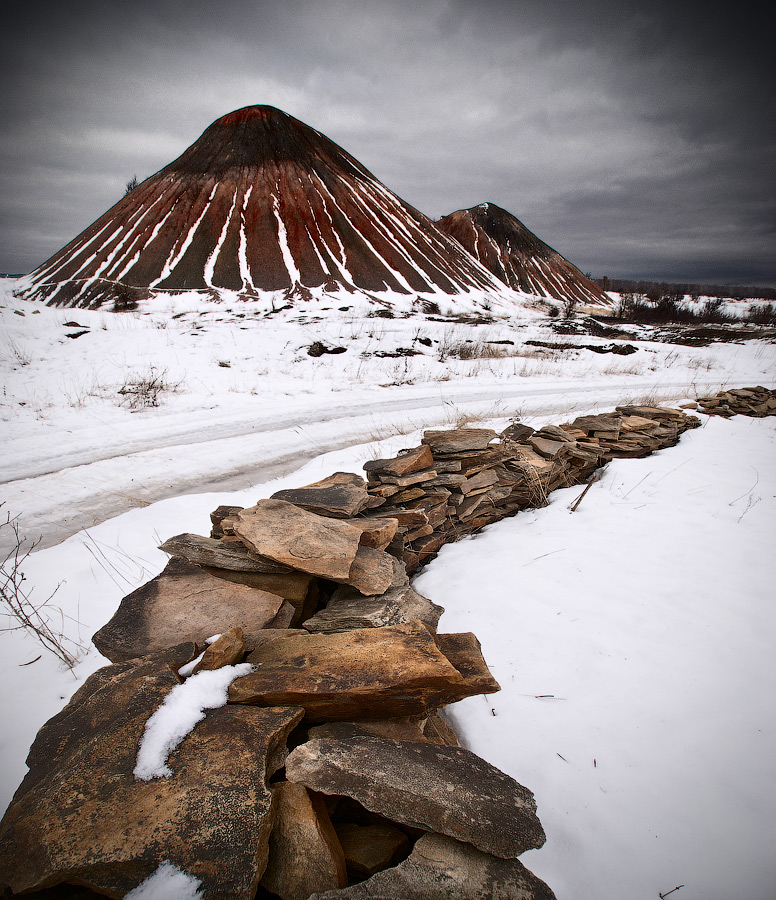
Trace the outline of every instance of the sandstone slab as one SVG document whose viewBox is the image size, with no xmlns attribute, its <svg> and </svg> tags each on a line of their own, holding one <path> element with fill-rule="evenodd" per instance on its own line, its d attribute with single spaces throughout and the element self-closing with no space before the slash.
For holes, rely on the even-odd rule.
<svg viewBox="0 0 776 900">
<path fill-rule="evenodd" d="M 372 595 L 379 594 L 385 591 L 391 586 L 394 576 L 394 558 L 389 553 L 362 544 L 357 549 L 347 577 L 341 578 L 332 578 L 332 580 L 339 581 L 351 586 L 364 595 Z"/>
<path fill-rule="evenodd" d="M 207 638 L 236 626 L 242 628 L 247 645 L 251 645 L 257 633 L 271 624 L 283 606 L 283 598 L 270 593 L 219 579 L 180 559 L 173 558 L 162 573 L 124 598 L 112 619 L 93 636 L 93 643 L 106 658 L 116 662 L 146 655 L 186 640 L 202 643 Z"/>
<path fill-rule="evenodd" d="M 536 806 L 532 793 L 507 775 L 464 748 L 428 743 L 397 741 L 370 735 L 354 736 L 347 740 L 315 739 L 297 747 L 286 759 L 286 778 L 320 792 L 351 797 L 367 809 L 399 823 L 440 833 L 471 844 L 484 852 L 503 858 L 515 858 L 526 850 L 541 847 L 546 837 L 536 814 Z"/>
<path fill-rule="evenodd" d="M 240 572 L 214 567 L 202 566 L 203 570 L 215 577 L 275 594 L 289 601 L 297 607 L 303 603 L 307 596 L 310 585 L 315 576 L 308 573 L 290 571 L 286 573 Z"/>
<path fill-rule="evenodd" d="M 255 671 L 234 681 L 229 690 L 230 702 L 266 706 L 302 706 L 309 721 L 389 718 L 424 714 L 429 710 L 480 692 L 481 679 L 468 680 L 439 649 L 432 631 L 420 621 L 388 627 L 363 629 L 335 634 L 312 634 L 283 637 L 264 645 L 249 655 L 248 661 L 257 666 Z"/>
<path fill-rule="evenodd" d="M 433 454 L 442 453 L 453 453 L 465 451 L 485 449 L 496 436 L 496 432 L 490 429 L 461 428 L 443 431 L 429 430 L 424 432 L 422 443 L 430 446 Z"/>
<path fill-rule="evenodd" d="M 361 529 L 345 522 L 311 513 L 283 500 L 262 500 L 253 507 L 244 510 L 238 515 L 235 531 L 256 553 L 297 570 L 337 580 L 347 579 L 359 548 Z"/>
<path fill-rule="evenodd" d="M 331 476 L 303 487 L 278 491 L 271 498 L 290 502 L 308 511 L 322 515 L 337 518 L 349 518 L 356 515 L 367 507 L 369 498 L 364 480 L 360 476 L 349 473 L 336 473 Z"/>
<path fill-rule="evenodd" d="M 403 452 L 393 459 L 379 459 L 367 461 L 363 467 L 366 472 L 398 476 L 403 476 L 432 467 L 434 462 L 430 447 L 424 445 Z"/>
<path fill-rule="evenodd" d="M 42 727 L 27 758 L 30 769 L 0 825 L 0 880 L 17 893 L 72 881 L 117 899 L 146 879 L 164 859 L 201 880 L 205 898 L 252 898 L 265 863 L 272 820 L 272 797 L 265 781 L 284 762 L 286 735 L 303 714 L 297 709 L 222 708 L 210 711 L 167 760 L 173 776 L 141 782 L 132 775 L 146 721 L 178 682 L 173 671 L 190 659 L 194 646 L 189 643 L 143 659 L 107 667 L 89 678 L 64 710 Z"/>
<path fill-rule="evenodd" d="M 234 665 L 242 660 L 245 650 L 242 628 L 234 627 L 223 633 L 212 643 L 208 645 L 202 656 L 202 658 L 192 670 L 192 675 L 202 671 L 214 670 L 229 665 Z"/>
<path fill-rule="evenodd" d="M 429 833 L 419 838 L 408 858 L 394 867 L 378 873 L 367 880 L 344 889 L 311 895 L 311 900 L 410 900 L 555 900 L 555 895 L 547 885 L 516 859 L 498 859 L 469 845 L 439 834 Z"/>
<path fill-rule="evenodd" d="M 267 865 L 261 880 L 261 885 L 284 900 L 307 900 L 311 893 L 344 887 L 347 883 L 346 865 L 343 851 L 321 796 L 310 792 L 301 785 L 282 782 L 274 788 L 276 807 L 275 822 L 269 841 L 269 853 Z"/>
<path fill-rule="evenodd" d="M 393 539 L 398 528 L 398 519 L 376 516 L 358 520 L 352 523 L 363 529 L 360 540 L 361 545 L 375 549 L 384 550 Z"/>
<path fill-rule="evenodd" d="M 184 533 L 168 539 L 159 548 L 169 555 L 183 559 L 194 565 L 207 566 L 239 572 L 258 573 L 281 573 L 290 571 L 289 567 L 280 565 L 268 559 L 262 559 L 250 555 L 248 549 L 242 542 L 231 539 L 218 540 L 194 534 Z"/>
<path fill-rule="evenodd" d="M 335 593 L 325 608 L 303 623 L 304 628 L 310 632 L 323 633 L 334 633 L 393 625 L 420 620 L 435 629 L 443 609 L 418 593 L 408 585 L 391 589 L 378 596 L 357 596 L 347 593 Z"/>
</svg>

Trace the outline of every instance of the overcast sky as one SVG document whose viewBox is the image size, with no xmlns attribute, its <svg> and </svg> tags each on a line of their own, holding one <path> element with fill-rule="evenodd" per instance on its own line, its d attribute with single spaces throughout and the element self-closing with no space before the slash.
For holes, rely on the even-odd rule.
<svg viewBox="0 0 776 900">
<path fill-rule="evenodd" d="M 142 180 L 176 158 L 216 117 L 252 103 L 275 105 L 331 137 L 405 200 L 433 218 L 488 200 L 505 208 L 582 270 L 600 276 L 776 286 L 776 144 L 771 29 L 738 1 L 726 4 L 619 0 L 258 0 L 162 0 L 25 2 L 4 15 L 0 46 L 3 73 L 0 102 L 0 272 L 25 272 L 40 264 L 118 200 L 132 175 Z"/>
</svg>

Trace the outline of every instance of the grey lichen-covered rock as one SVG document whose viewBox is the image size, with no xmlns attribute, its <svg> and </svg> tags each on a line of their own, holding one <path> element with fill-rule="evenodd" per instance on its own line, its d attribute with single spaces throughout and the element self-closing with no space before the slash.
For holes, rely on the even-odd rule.
<svg viewBox="0 0 776 900">
<path fill-rule="evenodd" d="M 262 500 L 254 506 L 239 512 L 234 530 L 256 553 L 297 570 L 337 580 L 344 580 L 348 578 L 360 544 L 361 530 L 349 523 L 311 513 L 283 500 Z"/>
<path fill-rule="evenodd" d="M 464 748 L 427 743 L 396 741 L 369 735 L 353 735 L 348 740 L 316 739 L 299 746 L 286 758 L 287 779 L 324 793 L 350 796 L 366 808 L 399 823 L 440 833 L 471 844 L 483 851 L 502 858 L 513 858 L 527 850 L 541 847 L 545 839 L 532 793 L 507 775 Z"/>
<path fill-rule="evenodd" d="M 181 559 L 173 558 L 161 574 L 125 597 L 111 620 L 94 634 L 93 643 L 104 656 L 114 662 L 131 659 L 164 649 L 183 640 L 201 642 L 236 625 L 242 629 L 247 645 L 252 646 L 257 634 L 272 624 L 285 602 L 282 597 L 263 591 L 217 578 Z"/>
<path fill-rule="evenodd" d="M 335 594 L 324 609 L 302 624 L 308 632 L 331 633 L 350 631 L 357 629 L 387 626 L 419 620 L 435 628 L 444 609 L 418 593 L 409 585 L 388 590 L 379 596 L 360 596 L 352 594 Z"/>
<path fill-rule="evenodd" d="M 190 659 L 195 646 L 186 644 L 166 652 L 99 670 L 84 683 L 65 709 L 41 728 L 28 756 L 29 772 L 14 797 L 0 826 L 0 883 L 19 893 L 73 881 L 110 897 L 118 898 L 149 877 L 164 859 L 201 880 L 205 898 L 252 898 L 267 857 L 267 844 L 272 822 L 272 797 L 266 781 L 284 763 L 286 736 L 303 715 L 300 709 L 256 709 L 227 707 L 211 710 L 167 759 L 173 775 L 142 782 L 133 773 L 146 721 L 179 682 L 174 671 Z"/>
<path fill-rule="evenodd" d="M 345 519 L 356 515 L 367 507 L 370 498 L 364 481 L 359 475 L 340 472 L 312 484 L 298 488 L 281 490 L 272 495 L 272 499 L 278 499 L 290 502 L 309 511 L 326 516 Z"/>
<path fill-rule="evenodd" d="M 555 900 L 555 895 L 546 884 L 527 869 L 517 859 L 500 859 L 480 851 L 469 845 L 438 834 L 430 833 L 420 837 L 408 858 L 395 867 L 379 872 L 367 880 L 343 889 L 313 894 L 309 900 L 402 900 Z"/>
<path fill-rule="evenodd" d="M 238 540 L 228 539 L 219 540 L 190 533 L 182 533 L 166 540 L 159 548 L 171 556 L 181 558 L 194 565 L 204 566 L 236 572 L 276 574 L 291 572 L 290 568 L 266 558 L 262 559 L 250 554 L 247 546 Z"/>
</svg>

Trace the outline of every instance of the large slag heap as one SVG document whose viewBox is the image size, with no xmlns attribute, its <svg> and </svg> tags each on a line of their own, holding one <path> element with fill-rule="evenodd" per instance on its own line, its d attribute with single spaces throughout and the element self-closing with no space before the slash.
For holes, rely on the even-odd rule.
<svg viewBox="0 0 776 900">
<path fill-rule="evenodd" d="M 278 292 L 290 299 L 311 289 L 456 295 L 486 292 L 504 296 L 512 293 L 454 241 L 439 231 L 432 221 L 393 194 L 360 163 L 328 138 L 282 111 L 268 106 L 249 106 L 217 119 L 180 157 L 136 187 L 82 233 L 19 283 L 20 295 L 60 306 L 95 307 L 114 299 L 141 299 L 153 291 L 232 291 L 248 299 L 266 292 Z"/>
</svg>

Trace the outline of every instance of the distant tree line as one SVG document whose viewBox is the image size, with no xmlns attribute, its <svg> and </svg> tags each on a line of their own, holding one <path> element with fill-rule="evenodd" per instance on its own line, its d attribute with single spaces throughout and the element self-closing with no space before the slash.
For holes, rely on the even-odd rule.
<svg viewBox="0 0 776 900">
<path fill-rule="evenodd" d="M 657 282 L 653 281 L 636 281 L 624 279 L 612 279 L 605 277 L 591 279 L 605 291 L 660 297 L 670 295 L 681 297 L 688 295 L 695 300 L 701 296 L 720 298 L 776 300 L 776 289 L 764 287 L 746 286 L 723 286 L 706 284 Z"/>
</svg>

